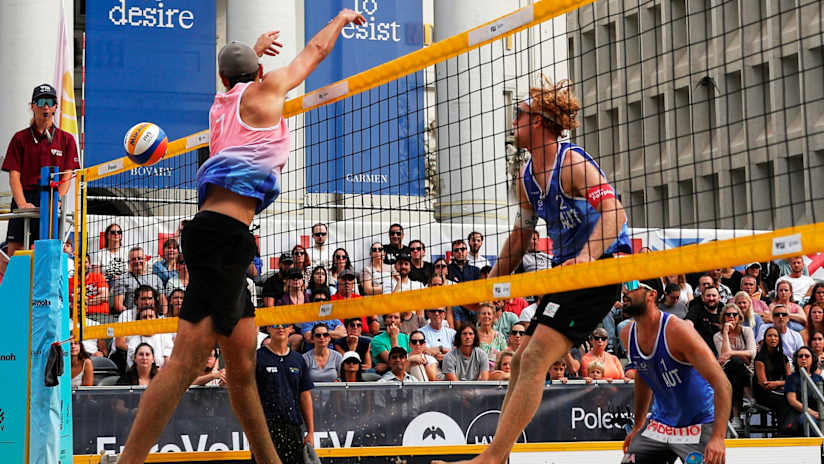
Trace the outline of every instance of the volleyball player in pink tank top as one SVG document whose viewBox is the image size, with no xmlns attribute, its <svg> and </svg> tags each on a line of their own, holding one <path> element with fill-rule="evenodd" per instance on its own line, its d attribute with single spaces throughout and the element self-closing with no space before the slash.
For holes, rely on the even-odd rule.
<svg viewBox="0 0 824 464">
<path fill-rule="evenodd" d="M 183 228 L 181 240 L 191 280 L 185 294 L 173 354 L 142 396 L 136 417 L 119 463 L 142 463 L 170 418 L 183 394 L 202 369 L 216 343 L 220 344 L 226 364 L 227 386 L 232 406 L 248 439 L 256 462 L 280 463 L 267 428 L 255 381 L 256 328 L 254 322 L 254 309 L 246 286 L 245 271 L 256 252 L 255 240 L 248 229 L 254 215 L 270 204 L 280 193 L 280 174 L 289 157 L 289 133 L 282 112 L 287 92 L 302 83 L 332 49 L 342 29 L 350 23 L 363 24 L 366 20 L 358 13 L 345 8 L 316 35 L 288 66 L 264 74 L 258 60 L 262 54 L 278 54 L 277 31 L 262 34 L 253 48 L 234 42 L 224 47 L 218 57 L 219 75 L 228 92 L 217 95 L 210 111 L 210 158 L 201 167 L 197 174 L 199 213 Z"/>
</svg>

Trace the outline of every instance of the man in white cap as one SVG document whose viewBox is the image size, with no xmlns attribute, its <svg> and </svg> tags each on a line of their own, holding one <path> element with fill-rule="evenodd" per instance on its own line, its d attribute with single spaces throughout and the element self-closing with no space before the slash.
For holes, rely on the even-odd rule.
<svg viewBox="0 0 824 464">
<path fill-rule="evenodd" d="M 244 275 L 257 251 L 255 240 L 249 229 L 253 217 L 272 203 L 281 192 L 281 172 L 290 154 L 290 134 L 283 115 L 286 93 L 304 81 L 330 52 L 343 28 L 351 23 L 362 25 L 366 19 L 355 11 L 344 9 L 313 37 L 289 65 L 264 74 L 259 56 L 278 54 L 277 31 L 262 34 L 253 48 L 237 42 L 226 45 L 218 55 L 219 76 L 228 91 L 217 95 L 210 111 L 210 157 L 199 169 L 197 177 L 199 212 L 183 229 L 181 237 L 190 277 L 180 315 L 174 351 L 169 361 L 142 396 L 136 417 L 119 463 L 142 463 L 173 413 L 184 392 L 200 372 L 216 343 L 220 345 L 226 361 L 227 387 L 233 408 L 246 435 L 254 458 L 263 463 L 281 463 L 271 441 L 254 376 L 256 332 L 253 307 Z"/>
</svg>

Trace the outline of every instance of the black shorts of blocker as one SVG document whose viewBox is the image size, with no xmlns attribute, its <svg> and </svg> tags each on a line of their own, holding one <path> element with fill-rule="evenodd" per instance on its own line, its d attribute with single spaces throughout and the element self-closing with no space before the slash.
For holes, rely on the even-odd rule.
<svg viewBox="0 0 824 464">
<path fill-rule="evenodd" d="M 541 299 L 536 309 L 535 314 L 526 331 L 527 335 L 532 336 L 539 323 L 548 326 L 559 332 L 571 340 L 574 346 L 584 343 L 598 325 L 610 311 L 620 294 L 621 284 L 611 284 L 604 286 L 544 295 Z"/>
<path fill-rule="evenodd" d="M 201 211 L 191 221 L 186 224 L 181 234 L 182 250 L 190 277 L 179 318 L 195 324 L 208 316 L 212 317 L 215 331 L 228 337 L 241 318 L 254 317 L 255 311 L 247 285 L 245 273 L 257 250 L 254 236 L 250 233 L 247 225 L 231 217 L 211 211 Z"/>
</svg>

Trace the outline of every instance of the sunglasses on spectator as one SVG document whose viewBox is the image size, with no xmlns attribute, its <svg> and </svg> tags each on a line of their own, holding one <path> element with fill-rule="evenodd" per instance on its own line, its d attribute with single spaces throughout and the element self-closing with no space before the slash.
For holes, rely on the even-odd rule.
<svg viewBox="0 0 824 464">
<path fill-rule="evenodd" d="M 510 333 L 511 335 L 515 335 L 522 336 L 526 334 L 526 331 L 524 330 L 511 330 Z"/>
<path fill-rule="evenodd" d="M 457 248 L 453 248 L 453 253 L 464 252 L 468 249 L 465 247 L 459 247 Z"/>
<path fill-rule="evenodd" d="M 772 316 L 777 317 L 788 317 L 788 313 L 784 312 L 777 312 L 772 314 L 774 315 Z"/>
<path fill-rule="evenodd" d="M 326 297 L 324 296 L 319 296 L 321 297 L 317 297 L 313 298 L 313 302 L 321 302 L 328 301 Z"/>
<path fill-rule="evenodd" d="M 315 333 L 313 336 L 316 338 L 323 338 L 330 337 L 330 334 L 328 333 Z"/>
<path fill-rule="evenodd" d="M 122 230 L 111 230 L 110 229 L 109 234 L 118 235 L 122 235 Z"/>
<path fill-rule="evenodd" d="M 362 327 L 362 324 L 359 322 L 354 322 L 356 323 L 351 323 L 347 326 L 349 327 L 358 328 Z"/>
<path fill-rule="evenodd" d="M 400 236 L 404 233 L 401 231 L 390 231 L 389 234 L 391 236 Z"/>
<path fill-rule="evenodd" d="M 796 356 L 801 359 L 802 358 L 809 358 L 813 357 L 809 354 L 805 353 L 800 353 Z"/>
<path fill-rule="evenodd" d="M 446 311 L 442 309 L 432 309 L 434 310 L 430 310 L 430 312 L 435 313 L 443 313 Z"/>
<path fill-rule="evenodd" d="M 328 234 L 325 232 L 316 232 L 318 233 L 313 233 L 313 236 L 318 237 L 326 236 Z"/>
<path fill-rule="evenodd" d="M 728 312 L 723 315 L 726 317 L 733 317 L 737 318 L 738 317 L 738 313 L 736 312 Z"/>
<path fill-rule="evenodd" d="M 373 252 L 382 252 L 383 250 L 383 248 L 381 247 L 372 247 L 371 250 Z"/>
<path fill-rule="evenodd" d="M 272 328 L 279 329 L 285 329 L 289 327 L 291 325 L 287 324 L 276 324 L 272 325 Z"/>
<path fill-rule="evenodd" d="M 410 247 L 411 251 L 422 251 L 423 249 L 423 247 L 419 246 L 415 247 Z"/>
<path fill-rule="evenodd" d="M 56 104 L 56 100 L 52 98 L 39 98 L 35 103 L 37 107 L 51 106 L 55 106 Z"/>
<path fill-rule="evenodd" d="M 424 339 L 410 339 L 410 343 L 414 345 L 418 345 L 426 343 Z"/>
<path fill-rule="evenodd" d="M 606 341 L 608 340 L 608 337 L 606 336 L 592 336 L 592 338 L 593 340 Z"/>
<path fill-rule="evenodd" d="M 438 268 L 445 268 L 448 266 L 445 264 L 437 264 L 433 267 Z"/>
<path fill-rule="evenodd" d="M 345 255 L 335 255 L 334 257 L 337 259 L 347 259 L 347 256 Z"/>
</svg>

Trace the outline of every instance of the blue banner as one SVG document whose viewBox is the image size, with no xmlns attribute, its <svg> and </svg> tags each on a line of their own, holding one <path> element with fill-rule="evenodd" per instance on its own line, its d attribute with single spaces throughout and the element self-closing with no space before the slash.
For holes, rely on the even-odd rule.
<svg viewBox="0 0 824 464">
<path fill-rule="evenodd" d="M 67 431 L 65 426 L 71 416 L 70 393 L 71 365 L 65 350 L 63 358 L 64 370 L 57 387 L 46 387 L 44 381 L 45 373 L 51 345 L 68 337 L 66 260 L 60 240 L 40 240 L 35 242 L 34 265 L 34 284 L 32 292 L 32 325 L 31 336 L 32 344 L 31 361 L 30 462 L 56 464 L 60 462 L 71 462 L 71 448 L 60 449 L 71 441 L 71 427 Z"/>
<path fill-rule="evenodd" d="M 305 119 L 306 169 L 307 190 L 312 193 L 424 195 L 424 82 L 422 72 L 417 72 L 333 104 L 308 112 Z M 423 46 L 422 4 L 418 1 L 394 0 L 314 0 L 305 4 L 305 29 L 307 42 L 343 8 L 347 7 L 362 13 L 368 22 L 361 26 L 351 24 L 344 28 L 332 52 L 306 80 L 306 92 L 314 90 L 419 49 Z"/>
<path fill-rule="evenodd" d="M 9 329 L 0 338 L 0 376 L 3 380 L 0 384 L 0 456 L 4 456 L 3 461 L 19 463 L 25 462 L 29 389 L 29 345 L 31 306 L 31 255 L 18 255 L 11 258 L 0 288 L 0 295 L 5 307 L 4 322 Z"/>
<path fill-rule="evenodd" d="M 163 128 L 171 140 L 208 128 L 208 113 L 216 90 L 216 1 L 164 0 L 98 0 L 86 3 L 86 62 L 85 166 L 90 166 L 124 156 L 123 137 L 130 126 L 143 121 L 153 122 Z M 139 167 L 123 175 L 96 181 L 94 186 L 119 184 L 142 188 L 181 188 L 186 182 L 191 189 L 197 168 L 196 158 L 186 157 L 167 160 L 148 167 Z"/>
</svg>

